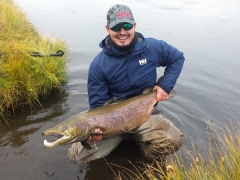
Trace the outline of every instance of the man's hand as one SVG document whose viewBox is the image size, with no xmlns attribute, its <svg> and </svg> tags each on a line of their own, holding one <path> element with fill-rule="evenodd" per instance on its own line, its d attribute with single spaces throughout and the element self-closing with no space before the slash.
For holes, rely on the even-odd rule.
<svg viewBox="0 0 240 180">
<path fill-rule="evenodd" d="M 95 143 L 99 142 L 102 138 L 102 135 L 93 135 L 88 138 L 88 142 L 92 142 Z M 101 133 L 103 132 L 99 129 L 95 129 L 95 132 L 100 133 Z"/>
<path fill-rule="evenodd" d="M 154 89 L 152 90 L 157 92 L 157 102 L 162 101 L 168 100 L 169 99 L 169 95 L 160 87 L 156 85 L 152 88 Z"/>
</svg>

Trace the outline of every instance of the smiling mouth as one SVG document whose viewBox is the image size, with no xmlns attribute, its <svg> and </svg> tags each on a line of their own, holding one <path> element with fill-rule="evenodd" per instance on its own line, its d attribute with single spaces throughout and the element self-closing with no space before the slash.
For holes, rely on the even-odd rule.
<svg viewBox="0 0 240 180">
<path fill-rule="evenodd" d="M 123 37 L 117 37 L 117 39 L 121 40 L 125 40 L 129 37 L 127 36 L 125 36 Z"/>
</svg>

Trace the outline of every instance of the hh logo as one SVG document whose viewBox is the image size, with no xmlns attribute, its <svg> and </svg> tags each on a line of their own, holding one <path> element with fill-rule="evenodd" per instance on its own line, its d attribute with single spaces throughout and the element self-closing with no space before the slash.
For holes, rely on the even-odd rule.
<svg viewBox="0 0 240 180">
<path fill-rule="evenodd" d="M 147 64 L 147 62 L 146 58 L 144 59 L 139 60 L 140 67 L 141 66 Z"/>
</svg>

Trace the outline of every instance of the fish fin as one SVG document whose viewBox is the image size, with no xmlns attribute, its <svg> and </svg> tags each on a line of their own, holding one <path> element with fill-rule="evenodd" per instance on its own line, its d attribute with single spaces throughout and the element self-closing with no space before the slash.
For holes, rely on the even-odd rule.
<svg viewBox="0 0 240 180">
<path fill-rule="evenodd" d="M 89 143 L 88 144 L 87 140 L 81 142 L 82 146 L 89 150 L 91 149 L 91 147 Z"/>
<path fill-rule="evenodd" d="M 152 115 L 161 115 L 159 114 L 163 115 L 162 111 L 158 110 L 160 109 L 153 108 L 151 114 Z"/>
<path fill-rule="evenodd" d="M 147 88 L 143 90 L 142 94 L 146 94 L 152 91 L 152 88 Z"/>
<path fill-rule="evenodd" d="M 73 160 L 74 160 L 78 163 L 82 164 L 83 163 L 92 161 L 97 159 L 102 158 L 106 156 L 111 152 L 119 145 L 123 138 L 122 136 L 115 136 L 107 138 L 106 138 L 96 143 L 97 149 L 96 148 L 92 148 L 94 147 L 94 143 L 91 143 L 91 147 L 93 147 L 89 150 L 85 148 L 82 147 L 84 146 L 80 143 L 73 143 L 71 147 L 69 148 L 68 153 L 69 157 Z"/>
<path fill-rule="evenodd" d="M 177 92 L 173 89 L 172 89 L 169 94 L 169 97 L 175 97 L 177 94 Z"/>
<path fill-rule="evenodd" d="M 118 102 L 117 97 L 114 97 L 112 98 L 105 103 L 104 106 L 109 105 L 115 103 L 117 103 Z"/>
</svg>

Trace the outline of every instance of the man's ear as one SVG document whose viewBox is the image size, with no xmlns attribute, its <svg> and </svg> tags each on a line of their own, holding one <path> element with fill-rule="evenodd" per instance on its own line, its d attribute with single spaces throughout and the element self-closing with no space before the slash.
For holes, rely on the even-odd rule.
<svg viewBox="0 0 240 180">
<path fill-rule="evenodd" d="M 109 34 L 109 28 L 107 24 L 105 27 L 108 34 Z"/>
<path fill-rule="evenodd" d="M 136 29 L 136 21 L 134 24 L 134 28 Z"/>
</svg>

